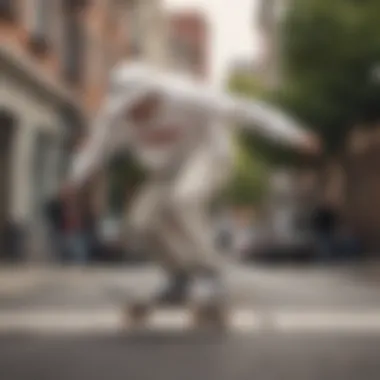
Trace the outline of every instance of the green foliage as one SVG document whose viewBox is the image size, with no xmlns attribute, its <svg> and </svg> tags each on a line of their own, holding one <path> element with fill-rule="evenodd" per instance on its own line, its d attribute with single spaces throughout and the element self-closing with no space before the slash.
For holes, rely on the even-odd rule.
<svg viewBox="0 0 380 380">
<path fill-rule="evenodd" d="M 109 177 L 109 204 L 111 213 L 117 215 L 123 212 L 126 199 L 127 199 L 127 191 L 133 191 L 144 178 L 144 173 L 140 167 L 134 162 L 130 155 L 125 154 L 114 157 L 109 163 L 109 169 L 108 173 Z"/>
<path fill-rule="evenodd" d="M 373 69 L 380 64 L 380 2 L 376 0 L 293 0 L 285 21 L 283 36 L 286 80 L 278 100 L 319 132 L 324 139 L 329 150 L 333 151 L 339 148 L 351 127 L 359 123 L 367 123 L 380 118 L 380 82 L 376 82 L 373 77 Z"/>
<path fill-rule="evenodd" d="M 269 95 L 265 88 L 259 79 L 253 75 L 238 74 L 231 76 L 228 85 L 230 91 L 243 96 L 252 97 L 256 97 L 265 98 Z"/>
<path fill-rule="evenodd" d="M 235 147 L 236 149 L 236 163 L 234 175 L 225 194 L 227 200 L 235 204 L 254 205 L 260 203 L 266 195 L 268 183 L 270 166 L 289 164 L 295 164 L 300 161 L 296 154 L 290 150 L 249 132 L 241 132 L 236 137 Z M 278 102 L 273 93 L 269 92 L 259 78 L 253 75 L 245 74 L 238 74 L 231 77 L 229 83 L 229 90 L 237 95 L 252 98 L 264 100 L 273 103 Z"/>
<path fill-rule="evenodd" d="M 267 179 L 267 167 L 263 160 L 258 159 L 258 157 L 253 156 L 242 139 L 238 137 L 235 142 L 235 169 L 231 181 L 224 194 L 224 200 L 236 205 L 253 205 L 259 203 L 266 193 Z"/>
<path fill-rule="evenodd" d="M 275 143 L 258 135 L 254 135 L 250 132 L 242 132 L 240 136 L 239 140 L 244 142 L 245 149 L 248 149 L 254 161 L 263 162 L 267 165 L 272 165 L 272 166 L 288 164 L 295 165 L 302 161 L 298 155 L 292 149 Z M 229 82 L 229 90 L 234 93 L 240 96 L 267 101 L 273 104 L 279 104 L 284 103 L 283 99 L 276 93 L 269 91 L 260 79 L 256 75 L 242 74 L 232 75 Z"/>
</svg>

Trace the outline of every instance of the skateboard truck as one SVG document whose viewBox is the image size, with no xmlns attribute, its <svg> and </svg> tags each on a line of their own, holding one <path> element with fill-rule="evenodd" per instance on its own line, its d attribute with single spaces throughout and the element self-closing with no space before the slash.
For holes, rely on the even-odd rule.
<svg viewBox="0 0 380 380">
<path fill-rule="evenodd" d="M 216 304 L 208 304 L 204 305 L 195 305 L 194 310 L 195 323 L 201 327 L 205 327 L 214 326 L 218 328 L 224 327 L 226 324 L 226 309 L 224 305 Z"/>
</svg>

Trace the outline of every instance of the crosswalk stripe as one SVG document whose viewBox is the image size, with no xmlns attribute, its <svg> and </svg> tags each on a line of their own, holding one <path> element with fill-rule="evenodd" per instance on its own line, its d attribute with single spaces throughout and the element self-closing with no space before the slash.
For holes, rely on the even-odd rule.
<svg viewBox="0 0 380 380">
<path fill-rule="evenodd" d="M 300 331 L 307 330 L 322 331 L 337 330 L 342 331 L 346 330 L 351 331 L 363 331 L 380 332 L 380 311 L 374 311 L 370 312 L 353 312 L 349 313 L 335 312 L 326 313 L 320 312 L 312 313 L 308 312 L 298 313 L 277 313 L 274 318 L 273 322 L 277 330 L 286 331 Z"/>
<path fill-rule="evenodd" d="M 281 311 L 263 312 L 247 309 L 236 309 L 227 315 L 227 330 L 235 332 L 248 332 L 271 331 L 280 333 L 295 332 L 311 332 L 315 331 L 332 332 L 368 332 L 380 334 L 380 310 L 372 310 L 360 312 L 337 312 L 331 311 L 321 312 L 305 311 L 289 312 Z M 116 307 L 115 309 L 82 311 L 78 310 L 71 311 L 67 310 L 32 310 L 25 312 L 0 312 L 0 333 L 21 332 L 52 333 L 92 333 L 115 332 L 132 328 L 131 320 L 128 323 L 128 315 Z M 194 325 L 192 312 L 188 310 L 156 310 L 149 317 L 145 326 L 152 330 L 180 330 L 191 329 Z"/>
<path fill-rule="evenodd" d="M 39 311 L 35 311 L 23 313 L 8 313 L 4 312 L 0 313 L 0 332 L 28 331 L 43 332 L 82 332 L 111 331 L 121 328 L 120 312 L 110 311 L 83 312 Z"/>
<path fill-rule="evenodd" d="M 183 329 L 191 323 L 191 315 L 188 311 L 184 311 L 178 310 L 180 311 L 165 311 L 157 312 L 153 313 L 148 323 L 149 327 L 158 329 L 162 328 L 179 329 Z"/>
<path fill-rule="evenodd" d="M 230 317 L 230 325 L 232 329 L 243 332 L 246 332 L 260 329 L 262 325 L 262 318 L 259 313 L 255 313 L 249 310 L 238 310 Z"/>
</svg>

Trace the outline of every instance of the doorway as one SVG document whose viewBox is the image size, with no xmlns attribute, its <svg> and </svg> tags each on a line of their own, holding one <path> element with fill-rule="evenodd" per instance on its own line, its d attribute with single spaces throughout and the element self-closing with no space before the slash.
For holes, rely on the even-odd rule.
<svg viewBox="0 0 380 380">
<path fill-rule="evenodd" d="M 9 239 L 11 232 L 10 221 L 11 173 L 12 149 L 14 140 L 15 128 L 15 119 L 11 112 L 4 110 L 0 110 L 0 260 L 11 255 L 10 248 Z"/>
</svg>

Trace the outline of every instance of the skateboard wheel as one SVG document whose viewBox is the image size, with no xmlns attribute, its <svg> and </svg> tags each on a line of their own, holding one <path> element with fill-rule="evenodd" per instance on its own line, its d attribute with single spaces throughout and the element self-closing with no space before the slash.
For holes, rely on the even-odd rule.
<svg viewBox="0 0 380 380">
<path fill-rule="evenodd" d="M 219 305 L 204 305 L 196 308 L 195 311 L 195 322 L 201 326 L 211 326 L 219 328 L 225 326 L 225 310 Z"/>
<path fill-rule="evenodd" d="M 134 304 L 127 308 L 128 310 L 127 309 L 128 314 L 132 321 L 137 322 L 145 318 L 149 312 L 149 308 L 147 305 L 143 304 Z"/>
</svg>

